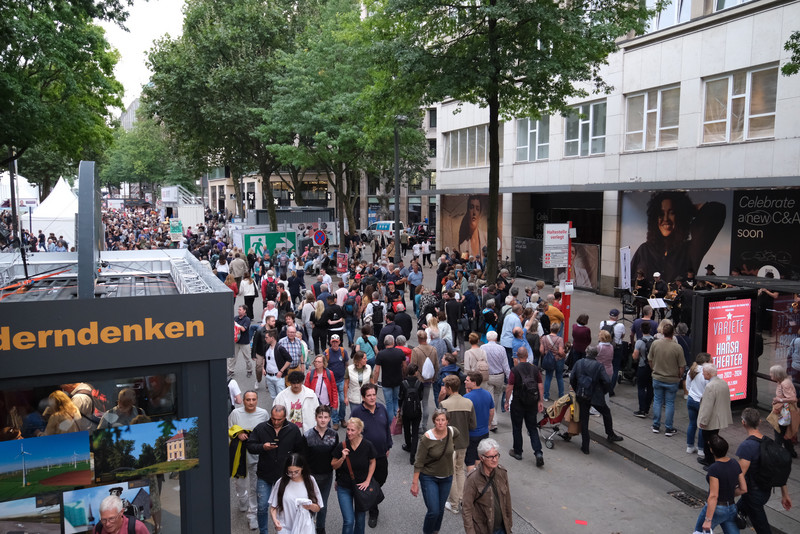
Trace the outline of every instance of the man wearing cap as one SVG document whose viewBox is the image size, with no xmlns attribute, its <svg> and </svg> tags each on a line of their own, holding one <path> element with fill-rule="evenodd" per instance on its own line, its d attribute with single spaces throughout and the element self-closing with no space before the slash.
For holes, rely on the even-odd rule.
<svg viewBox="0 0 800 534">
<path fill-rule="evenodd" d="M 611 383 L 608 395 L 613 396 L 618 377 L 618 374 L 621 366 L 623 354 L 623 338 L 625 334 L 625 326 L 619 319 L 620 311 L 617 309 L 611 309 L 609 313 L 609 318 L 600 323 L 600 330 L 608 330 L 612 335 L 612 344 L 614 348 L 613 361 L 613 369 L 611 378 Z"/>
<path fill-rule="evenodd" d="M 333 334 L 330 339 L 330 347 L 324 351 L 327 361 L 327 368 L 332 371 L 337 385 L 338 399 L 347 399 L 344 395 L 344 382 L 348 360 L 348 355 L 346 350 L 341 347 L 341 338 L 339 334 Z M 339 430 L 340 421 L 344 421 L 346 402 L 340 402 L 338 410 L 332 410 L 332 421 L 334 430 Z"/>
</svg>

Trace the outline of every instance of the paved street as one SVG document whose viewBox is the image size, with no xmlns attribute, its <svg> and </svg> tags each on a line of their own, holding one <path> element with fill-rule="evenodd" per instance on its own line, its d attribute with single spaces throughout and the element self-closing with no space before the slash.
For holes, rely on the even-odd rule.
<svg viewBox="0 0 800 534">
<path fill-rule="evenodd" d="M 680 434 L 670 438 L 650 432 L 650 421 L 634 418 L 636 387 L 626 383 L 619 386 L 611 404 L 616 430 L 626 441 L 610 446 L 606 443 L 600 418 L 593 417 L 591 426 L 595 439 L 589 456 L 581 454 L 577 437 L 570 442 L 555 437 L 554 449 L 544 451 L 545 467 L 537 470 L 527 439 L 523 449 L 523 462 L 508 457 L 511 440 L 511 426 L 507 414 L 501 414 L 499 433 L 492 435 L 501 445 L 501 464 L 510 470 L 515 533 L 662 533 L 691 532 L 699 510 L 682 502 L 667 493 L 682 490 L 703 498 L 707 490 L 704 474 L 692 455 L 685 455 L 686 407 L 681 395 L 676 401 L 676 424 Z M 384 489 L 387 499 L 381 507 L 382 512 L 376 532 L 420 533 L 425 510 L 421 497 L 416 499 L 410 495 L 409 488 L 413 472 L 406 453 L 401 450 L 402 437 L 397 435 L 390 459 L 390 476 Z M 597 336 L 597 325 L 605 318 L 612 307 L 619 307 L 619 300 L 582 291 L 573 296 L 573 320 L 581 311 L 589 314 L 593 337 Z M 768 512 L 776 532 L 800 532 L 800 505 L 789 512 L 783 511 L 777 498 L 773 498 Z M 328 532 L 340 532 L 341 516 L 333 489 L 327 524 Z M 463 532 L 461 518 L 446 511 L 441 533 Z M 730 442 L 732 452 L 745 435 L 738 425 L 733 425 L 721 434 Z M 243 514 L 233 511 L 230 530 L 237 534 L 250 533 Z M 790 481 L 790 491 L 796 503 L 800 503 L 800 473 L 796 468 Z M 240 362 L 235 375 L 243 390 L 252 386 L 252 379 L 246 379 L 244 364 Z M 760 379 L 760 396 L 771 397 L 775 387 Z M 269 395 L 262 390 L 258 404 L 266 409 L 270 406 Z M 432 280 L 435 271 L 425 268 L 425 284 Z M 516 284 L 524 286 L 533 282 L 520 279 Z M 256 302 L 256 316 L 260 314 L 261 304 Z M 232 498 L 231 509 L 236 510 L 236 504 Z"/>
</svg>

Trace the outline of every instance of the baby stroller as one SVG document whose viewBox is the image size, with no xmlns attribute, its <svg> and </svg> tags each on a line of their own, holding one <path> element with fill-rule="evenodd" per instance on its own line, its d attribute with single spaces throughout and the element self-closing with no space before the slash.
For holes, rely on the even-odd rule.
<svg viewBox="0 0 800 534">
<path fill-rule="evenodd" d="M 572 397 L 572 392 L 559 398 L 549 407 L 545 411 L 545 416 L 538 424 L 540 435 L 544 440 L 545 447 L 548 449 L 554 449 L 554 443 L 553 438 L 557 435 L 561 437 L 564 441 L 570 441 L 572 435 L 566 431 L 566 421 L 564 425 L 565 431 L 561 432 L 562 426 L 560 425 L 574 401 Z"/>
</svg>

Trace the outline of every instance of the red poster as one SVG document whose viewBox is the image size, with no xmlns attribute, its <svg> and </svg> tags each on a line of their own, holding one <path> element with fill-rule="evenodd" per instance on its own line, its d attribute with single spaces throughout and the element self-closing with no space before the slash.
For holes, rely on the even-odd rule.
<svg viewBox="0 0 800 534">
<path fill-rule="evenodd" d="M 348 254 L 344 253 L 337 253 L 337 273 L 343 273 L 347 271 L 348 263 Z"/>
<path fill-rule="evenodd" d="M 736 300 L 713 302 L 709 303 L 708 320 L 708 338 L 706 351 L 711 354 L 714 363 L 718 370 L 718 376 L 728 383 L 731 393 L 731 400 L 739 400 L 747 397 L 747 375 L 749 352 L 751 305 L 751 299 L 740 299 Z"/>
</svg>

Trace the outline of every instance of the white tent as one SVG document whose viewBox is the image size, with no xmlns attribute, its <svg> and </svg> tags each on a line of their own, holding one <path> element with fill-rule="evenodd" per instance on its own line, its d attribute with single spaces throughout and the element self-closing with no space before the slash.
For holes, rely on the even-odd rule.
<svg viewBox="0 0 800 534">
<path fill-rule="evenodd" d="M 31 184 L 25 177 L 15 174 L 16 198 L 19 206 L 29 206 L 34 209 L 38 203 L 39 194 L 37 186 Z M 6 170 L 5 172 L 0 173 L 0 207 L 10 201 L 11 197 L 10 180 L 9 174 Z"/>
<path fill-rule="evenodd" d="M 79 204 L 77 196 L 72 192 L 69 185 L 62 177 L 44 201 L 33 211 L 30 231 L 37 235 L 40 229 L 47 237 L 52 232 L 56 237 L 63 236 L 70 247 L 75 246 L 75 223 Z"/>
</svg>

